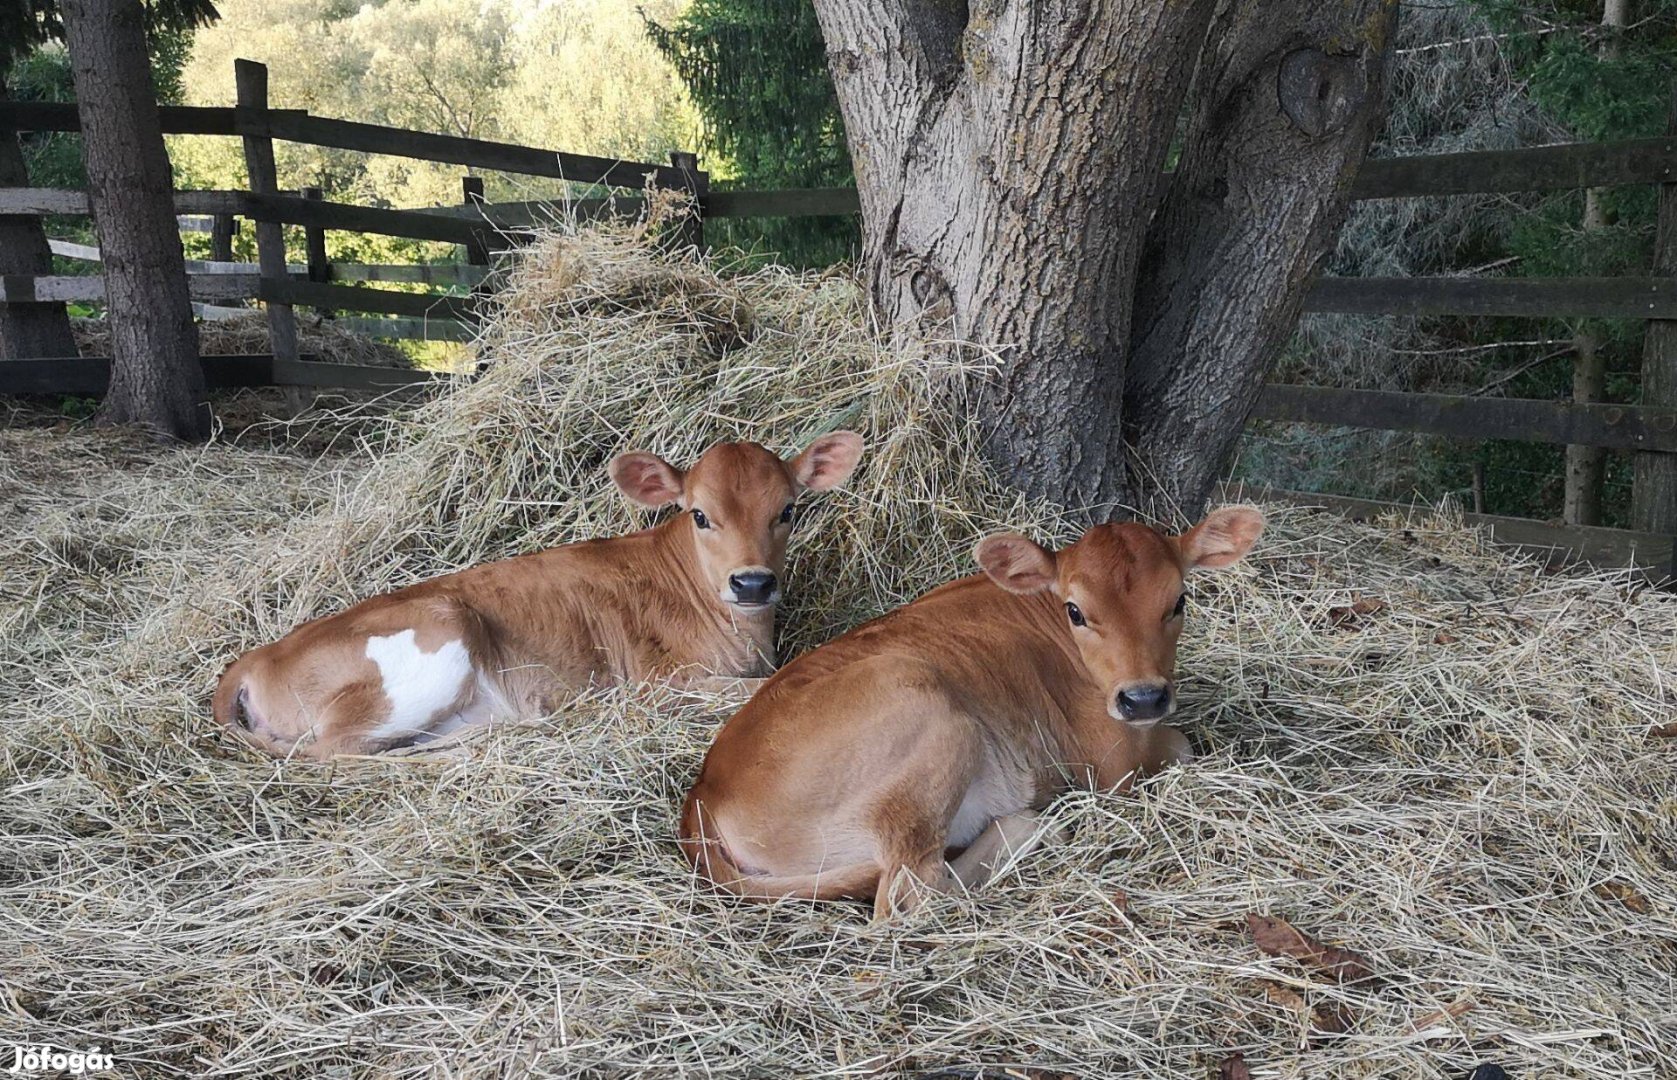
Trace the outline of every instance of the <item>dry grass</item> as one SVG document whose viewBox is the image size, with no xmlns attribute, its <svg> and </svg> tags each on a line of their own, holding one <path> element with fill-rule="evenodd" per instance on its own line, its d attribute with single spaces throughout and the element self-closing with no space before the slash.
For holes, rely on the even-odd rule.
<svg viewBox="0 0 1677 1080">
<path fill-rule="evenodd" d="M 935 902 L 905 925 L 875 929 L 854 906 L 745 906 L 694 886 L 670 843 L 675 806 L 728 704 L 644 687 L 590 695 L 536 726 L 495 733 L 472 760 L 349 760 L 328 768 L 260 761 L 212 729 L 203 705 L 215 673 L 237 650 L 362 595 L 458 566 L 643 522 L 608 490 L 600 465 L 615 450 L 645 445 L 682 460 L 721 436 L 753 435 L 785 451 L 839 424 L 863 430 L 872 446 L 854 489 L 812 504 L 795 541 L 788 652 L 969 569 L 970 541 L 999 524 L 1064 536 L 1057 514 L 1020 504 L 975 463 L 959 404 L 970 371 L 880 351 L 866 333 L 849 280 L 769 271 L 723 282 L 707 267 L 656 259 L 625 233 L 548 238 L 532 252 L 484 346 L 498 361 L 486 377 L 361 433 L 365 452 L 320 462 L 223 446 L 167 454 L 102 434 L 0 433 L 0 1037 L 106 1048 L 128 1075 L 355 1076 L 677 1075 L 888 1075 L 943 1066 L 1036 1062 L 1088 1076 L 1198 1077 L 1238 1048 L 1260 1077 L 1450 1077 L 1492 1059 L 1519 1076 L 1667 1076 L 1677 1035 L 1677 747 L 1647 733 L 1677 713 L 1677 600 L 1609 575 L 1546 575 L 1444 518 L 1407 530 L 1282 509 L 1251 565 L 1197 584 L 1183 652 L 1184 721 L 1205 757 L 1122 798 L 1078 793 L 1053 807 L 1073 842 L 1036 856 L 982 894 Z M 1255 949 L 1243 919 L 1271 913 L 1369 957 L 1379 981 L 1341 987 Z M 1348 1032 L 1311 1035 L 1314 1015 L 1348 1021 Z"/>
<path fill-rule="evenodd" d="M 330 319 L 298 313 L 297 324 L 300 351 L 327 363 L 400 368 L 414 366 L 406 354 L 392 344 L 341 328 Z M 200 352 L 204 355 L 246 355 L 265 354 L 271 351 L 266 318 L 262 312 L 254 309 L 247 314 L 199 322 Z M 79 352 L 85 356 L 110 356 L 109 327 L 104 319 L 76 319 L 73 326 Z"/>
</svg>

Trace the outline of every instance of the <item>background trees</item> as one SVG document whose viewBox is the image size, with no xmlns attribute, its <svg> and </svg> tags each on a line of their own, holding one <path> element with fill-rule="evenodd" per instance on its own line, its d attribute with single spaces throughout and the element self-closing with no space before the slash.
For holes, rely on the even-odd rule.
<svg viewBox="0 0 1677 1080">
<path fill-rule="evenodd" d="M 839 107 L 826 66 L 826 50 L 814 9 L 809 3 L 778 0 L 696 0 L 676 18 L 664 23 L 648 17 L 647 32 L 680 76 L 704 122 L 702 150 L 713 174 L 712 187 L 752 189 L 839 187 L 854 183 Z M 764 252 L 797 266 L 823 265 L 855 257 L 859 241 L 858 222 L 848 218 L 725 219 L 706 225 L 712 241 Z"/>
<path fill-rule="evenodd" d="M 697 122 L 674 73 L 649 41 L 634 6 L 615 0 L 568 0 L 563 4 L 523 4 L 505 0 L 400 0 L 362 5 L 330 0 L 224 0 L 220 22 L 198 34 L 181 79 L 188 104 L 225 104 L 233 99 L 233 60 L 240 56 L 270 65 L 270 97 L 276 106 L 306 108 L 318 114 L 635 160 L 664 161 L 671 150 L 694 147 Z M 275 147 L 280 187 L 320 186 L 328 197 L 370 205 L 419 206 L 460 201 L 460 168 L 281 143 Z M 237 143 L 203 136 L 176 136 L 169 143 L 184 186 L 227 187 L 242 181 L 243 160 Z M 491 200 L 541 197 L 563 190 L 560 184 L 490 175 L 485 184 Z M 649 16 L 674 14 L 677 0 L 660 0 L 646 5 Z M 334 257 L 373 255 L 334 248 Z"/>
</svg>

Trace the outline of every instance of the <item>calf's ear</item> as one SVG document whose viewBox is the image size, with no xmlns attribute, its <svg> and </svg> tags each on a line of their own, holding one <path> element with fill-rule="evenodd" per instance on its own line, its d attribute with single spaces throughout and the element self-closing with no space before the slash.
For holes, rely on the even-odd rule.
<svg viewBox="0 0 1677 1080">
<path fill-rule="evenodd" d="M 985 537 L 975 546 L 974 557 L 987 576 L 1007 592 L 1024 595 L 1039 592 L 1054 586 L 1056 579 L 1056 560 L 1054 554 L 1026 537 L 1012 532 Z"/>
<path fill-rule="evenodd" d="M 648 508 L 658 508 L 681 499 L 684 489 L 684 474 L 655 454 L 637 451 L 618 455 L 608 464 L 608 473 L 621 492 L 632 502 Z"/>
<path fill-rule="evenodd" d="M 842 486 L 854 472 L 864 449 L 864 442 L 861 436 L 851 431 L 835 431 L 819 437 L 789 462 L 795 481 L 805 489 L 819 491 L 829 490 Z"/>
<path fill-rule="evenodd" d="M 1229 566 L 1247 554 L 1261 535 L 1265 522 L 1262 512 L 1255 507 L 1243 506 L 1229 506 L 1214 510 L 1196 526 L 1176 539 L 1188 570 L 1221 568 Z"/>
</svg>

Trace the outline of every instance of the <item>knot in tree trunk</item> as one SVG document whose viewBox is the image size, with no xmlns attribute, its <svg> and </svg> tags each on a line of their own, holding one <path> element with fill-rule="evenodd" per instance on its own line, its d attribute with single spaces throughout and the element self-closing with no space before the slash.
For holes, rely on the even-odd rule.
<svg viewBox="0 0 1677 1080">
<path fill-rule="evenodd" d="M 1312 138 L 1340 132 L 1363 110 L 1366 82 L 1356 56 L 1332 55 L 1315 48 L 1302 48 L 1289 53 L 1279 67 L 1278 92 L 1282 109 L 1296 127 Z"/>
</svg>

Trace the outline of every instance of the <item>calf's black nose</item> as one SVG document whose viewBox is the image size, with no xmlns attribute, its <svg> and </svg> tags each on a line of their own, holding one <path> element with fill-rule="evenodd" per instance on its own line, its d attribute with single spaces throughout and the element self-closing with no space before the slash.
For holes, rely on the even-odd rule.
<svg viewBox="0 0 1677 1080">
<path fill-rule="evenodd" d="M 1168 685 L 1160 685 L 1128 687 L 1117 691 L 1116 702 L 1119 711 L 1127 720 L 1144 720 L 1161 718 L 1166 715 L 1170 701 L 1170 691 Z"/>
<path fill-rule="evenodd" d="M 776 588 L 776 578 L 773 573 L 762 571 L 749 571 L 730 575 L 729 584 L 736 602 L 747 604 L 763 604 L 769 602 Z"/>
</svg>

